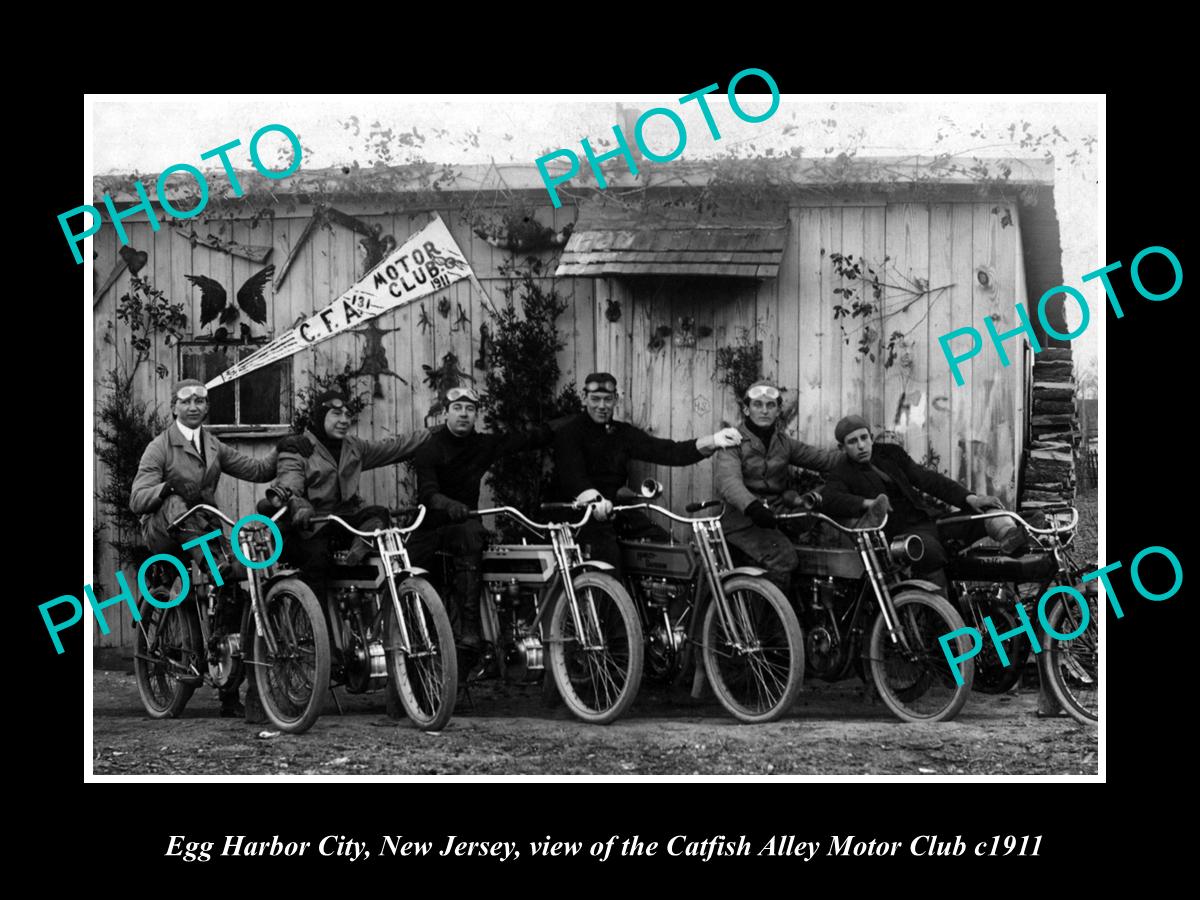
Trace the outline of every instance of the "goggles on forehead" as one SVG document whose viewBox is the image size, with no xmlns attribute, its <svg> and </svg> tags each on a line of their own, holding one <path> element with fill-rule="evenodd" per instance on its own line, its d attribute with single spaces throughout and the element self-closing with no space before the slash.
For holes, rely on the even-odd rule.
<svg viewBox="0 0 1200 900">
<path fill-rule="evenodd" d="M 463 400 L 478 404 L 479 398 L 475 391 L 469 387 L 456 387 L 447 391 L 445 401 L 447 405 L 456 401 Z"/>
<path fill-rule="evenodd" d="M 745 397 L 749 400 L 761 399 L 774 400 L 778 400 L 781 395 L 780 391 L 775 387 L 767 385 L 755 385 L 748 389 Z"/>
<path fill-rule="evenodd" d="M 322 404 L 323 407 L 335 409 L 342 409 L 346 407 L 345 402 L 339 398 L 332 398 L 325 400 Z"/>
<path fill-rule="evenodd" d="M 181 400 L 185 400 L 195 396 L 206 400 L 208 393 L 207 387 L 200 385 L 186 385 L 177 391 L 176 397 Z"/>
<path fill-rule="evenodd" d="M 585 384 L 583 392 L 587 393 L 600 391 L 605 392 L 616 393 L 616 382 L 608 379 L 603 381 L 590 381 Z"/>
</svg>

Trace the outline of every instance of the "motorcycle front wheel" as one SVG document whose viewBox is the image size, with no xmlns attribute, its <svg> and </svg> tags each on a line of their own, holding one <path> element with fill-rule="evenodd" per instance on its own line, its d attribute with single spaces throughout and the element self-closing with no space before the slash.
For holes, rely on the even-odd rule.
<svg viewBox="0 0 1200 900">
<path fill-rule="evenodd" d="M 607 724 L 615 720 L 633 703 L 640 686 L 643 664 L 643 635 L 636 609 L 629 595 L 616 579 L 600 572 L 586 571 L 572 580 L 583 633 L 578 629 L 565 593 L 559 595 L 550 616 L 547 645 L 548 668 L 563 701 L 577 718 L 595 724 Z"/>
<path fill-rule="evenodd" d="M 254 649 L 252 665 L 263 710 L 273 726 L 282 731 L 296 734 L 306 732 L 320 716 L 325 695 L 329 689 L 331 657 L 328 633 L 324 615 L 312 590 L 299 578 L 291 577 L 272 584 L 263 601 L 263 615 L 276 643 L 276 653 L 272 655 L 264 638 L 258 631 L 255 617 L 250 612 L 248 645 Z"/>
<path fill-rule="evenodd" d="M 1064 641 L 1053 637 L 1041 629 L 1042 652 L 1039 657 L 1043 682 L 1048 685 L 1054 697 L 1068 714 L 1083 724 L 1095 724 L 1098 720 L 1098 658 L 1098 610 L 1094 596 L 1087 596 L 1089 617 L 1086 629 L 1078 637 Z M 1082 616 L 1082 610 L 1078 603 L 1061 595 L 1047 615 L 1047 620 L 1054 631 L 1060 634 L 1071 634 L 1078 629 Z"/>
<path fill-rule="evenodd" d="M 796 615 L 779 589 L 768 581 L 750 576 L 736 576 L 725 581 L 723 585 L 733 622 L 726 622 L 715 597 L 707 606 L 702 632 L 702 655 L 706 674 L 715 695 L 724 708 L 742 722 L 754 724 L 774 721 L 789 710 L 801 689 L 805 665 L 804 640 Z"/>
<path fill-rule="evenodd" d="M 184 709 L 195 689 L 202 681 L 204 662 L 194 604 L 189 600 L 164 610 L 144 599 L 139 608 L 141 619 L 135 626 L 135 640 L 134 659 L 136 683 L 144 706 L 151 719 L 176 718 Z M 174 595 L 166 588 L 153 588 L 152 593 L 159 602 L 166 602 L 178 594 L 180 584 L 176 581 Z"/>
<path fill-rule="evenodd" d="M 385 649 L 389 675 L 396 689 L 401 706 L 416 726 L 424 731 L 439 731 L 448 723 L 453 713 L 458 689 L 457 657 L 452 626 L 439 594 L 429 582 L 419 576 L 401 580 L 396 586 L 404 621 L 403 632 L 390 596 L 385 596 L 386 612 Z"/>
<path fill-rule="evenodd" d="M 912 722 L 949 721 L 960 712 L 971 691 L 975 673 L 974 659 L 959 663 L 962 685 L 957 683 L 939 641 L 941 636 L 964 627 L 961 617 L 946 599 L 926 591 L 907 590 L 892 598 L 897 617 L 897 630 L 905 636 L 908 646 L 892 641 L 882 612 L 875 617 L 869 644 L 869 659 L 871 675 L 880 696 L 891 711 L 901 719 Z M 952 643 L 956 656 L 964 656 L 970 648 L 966 634 L 961 634 Z"/>
</svg>

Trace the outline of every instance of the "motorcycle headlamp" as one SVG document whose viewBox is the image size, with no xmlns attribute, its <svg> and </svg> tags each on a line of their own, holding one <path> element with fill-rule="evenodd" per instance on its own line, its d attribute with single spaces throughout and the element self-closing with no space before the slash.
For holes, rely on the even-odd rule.
<svg viewBox="0 0 1200 900">
<path fill-rule="evenodd" d="M 916 535 L 907 535 L 892 539 L 889 545 L 888 552 L 892 559 L 900 563 L 916 562 L 922 559 L 924 555 L 924 545 L 922 539 Z"/>
</svg>

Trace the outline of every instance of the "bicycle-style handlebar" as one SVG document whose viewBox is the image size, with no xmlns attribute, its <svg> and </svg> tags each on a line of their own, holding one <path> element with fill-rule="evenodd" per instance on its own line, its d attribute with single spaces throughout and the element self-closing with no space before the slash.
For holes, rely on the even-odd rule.
<svg viewBox="0 0 1200 900">
<path fill-rule="evenodd" d="M 878 526 L 863 528 L 856 528 L 844 526 L 824 514 L 813 511 L 801 511 L 792 513 L 775 513 L 776 519 L 796 519 L 804 517 L 812 517 L 826 522 L 840 531 L 849 534 L 876 532 L 882 533 L 887 523 L 890 513 L 884 515 L 882 522 Z"/>
<path fill-rule="evenodd" d="M 721 512 L 714 516 L 688 517 L 678 515 L 663 507 L 647 502 L 617 506 L 613 507 L 613 513 L 625 511 L 644 509 L 652 510 L 676 522 L 687 524 L 700 521 L 717 521 L 723 517 L 725 510 L 725 502 L 713 500 L 700 504 L 688 504 L 689 512 L 696 511 L 716 505 L 721 505 Z M 697 507 L 693 511 L 692 507 Z"/>
<path fill-rule="evenodd" d="M 471 511 L 468 515 L 474 517 L 503 514 L 511 517 L 534 530 L 544 532 L 563 525 L 575 530 L 584 526 L 590 520 L 594 507 L 594 503 L 588 503 L 582 519 L 574 523 L 569 522 L 557 523 L 539 523 L 532 520 L 515 508 L 506 506 Z M 543 504 L 543 507 L 558 507 L 578 509 L 580 507 L 567 503 L 558 504 Z"/>
<path fill-rule="evenodd" d="M 237 524 L 217 508 L 207 504 L 197 504 L 189 509 L 172 522 L 170 527 L 175 528 L 192 515 L 197 512 L 203 510 L 214 514 L 231 527 L 233 527 Z M 272 521 L 278 521 L 281 516 L 287 511 L 287 507 L 283 507 L 270 517 Z"/>
<path fill-rule="evenodd" d="M 944 518 L 937 520 L 938 524 L 955 524 L 965 522 L 981 520 L 988 518 L 1009 517 L 1016 521 L 1031 533 L 1044 535 L 1057 534 L 1074 530 L 1078 523 L 1079 514 L 1076 508 L 1065 505 L 1060 505 L 1037 510 L 1044 513 L 1069 511 L 1071 515 L 1071 520 L 1069 524 L 1059 525 L 1052 525 L 1046 528 L 1035 528 L 1014 511 L 1002 510 L 990 510 L 985 512 Z"/>
<path fill-rule="evenodd" d="M 395 526 L 367 531 L 356 529 L 339 516 L 332 514 L 312 518 L 311 523 L 334 522 L 356 536 L 372 540 L 385 533 L 392 532 L 407 534 L 417 529 L 422 523 L 426 513 L 426 508 L 423 504 L 415 507 L 399 507 L 388 512 L 396 517 L 417 513 L 416 517 L 412 523 L 406 527 L 402 528 Z"/>
</svg>

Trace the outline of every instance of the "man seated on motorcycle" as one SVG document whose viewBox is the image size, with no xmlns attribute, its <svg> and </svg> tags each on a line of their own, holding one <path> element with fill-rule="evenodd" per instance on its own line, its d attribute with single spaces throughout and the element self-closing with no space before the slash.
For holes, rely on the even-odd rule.
<svg viewBox="0 0 1200 900">
<path fill-rule="evenodd" d="M 202 427 L 209 410 L 207 387 L 196 379 L 183 379 L 174 386 L 171 409 L 176 421 L 150 442 L 144 451 L 131 488 L 130 510 L 141 517 L 141 536 L 152 554 L 167 553 L 182 557 L 181 544 L 216 530 L 228 531 L 219 519 L 200 510 L 174 530 L 170 523 L 199 503 L 215 505 L 215 493 L 223 472 L 251 482 L 265 482 L 276 476 L 277 454 L 259 460 L 237 452 Z M 245 569 L 234 557 L 228 540 L 207 542 L 224 583 L 229 586 L 246 577 Z M 238 685 L 231 685 L 220 691 L 222 717 L 241 717 L 246 711 L 238 699 Z M 187 549 L 201 572 L 209 571 L 202 545 Z M 238 612 L 236 604 L 226 605 L 231 617 Z M 240 617 L 237 622 L 226 623 L 235 633 L 240 626 Z"/>
<path fill-rule="evenodd" d="M 414 455 L 418 501 L 428 509 L 421 527 L 410 536 L 407 546 L 413 564 L 429 570 L 438 581 L 443 571 L 438 555 L 447 560 L 452 579 L 443 592 L 456 640 L 469 666 L 483 644 L 480 620 L 480 570 L 487 533 L 482 521 L 467 514 L 478 506 L 481 478 L 498 458 L 548 445 L 553 437 L 549 423 L 531 430 L 506 434 L 476 432 L 479 397 L 472 387 L 454 387 L 444 391 L 440 399 L 445 416 L 445 426 L 434 429 L 429 440 Z"/>
<path fill-rule="evenodd" d="M 579 543 L 586 546 L 589 558 L 606 562 L 614 566 L 619 578 L 621 567 L 617 538 L 645 538 L 651 540 L 666 540 L 668 533 L 639 511 L 624 512 L 615 527 L 610 519 L 617 492 L 629 480 L 628 463 L 635 460 L 670 466 L 693 465 L 720 448 L 736 446 L 743 438 L 736 428 L 727 428 L 710 435 L 679 441 L 653 437 L 629 423 L 613 421 L 613 414 L 618 397 L 616 378 L 608 373 L 594 373 L 587 376 L 583 387 L 584 411 L 569 419 L 555 432 L 554 445 L 556 476 L 560 498 L 583 503 L 598 501 L 590 521 L 577 535 Z"/>
<path fill-rule="evenodd" d="M 385 507 L 367 505 L 358 492 L 361 475 L 364 471 L 405 461 L 429 439 L 429 430 L 422 428 L 409 435 L 402 434 L 380 441 L 364 440 L 348 433 L 353 419 L 343 392 L 331 388 L 315 398 L 302 435 L 293 435 L 279 443 L 278 479 L 268 490 L 265 508 L 273 511 L 287 502 L 291 518 L 281 523 L 285 528 L 284 554 L 290 563 L 300 566 L 322 599 L 333 551 L 348 548 L 346 565 L 358 565 L 375 546 L 332 523 L 310 524 L 313 517 L 335 514 L 359 530 L 369 531 L 387 526 L 389 516 Z"/>
<path fill-rule="evenodd" d="M 778 427 L 782 406 L 782 392 L 770 380 L 760 380 L 749 386 L 743 396 L 740 446 L 718 451 L 714 461 L 718 494 L 728 504 L 723 522 L 727 542 L 756 565 L 766 569 L 768 578 L 788 595 L 792 573 L 798 564 L 798 557 L 791 540 L 779 528 L 775 513 L 785 511 L 782 496 L 789 486 L 789 464 L 827 473 L 844 457 L 840 451 L 819 449 L 800 442 Z"/>
<path fill-rule="evenodd" d="M 971 542 L 987 534 L 999 543 L 1004 552 L 1018 557 L 1028 545 L 1028 535 L 1011 517 L 995 517 L 946 528 L 939 532 L 934 512 L 916 492 L 923 491 L 951 505 L 977 512 L 1004 508 L 996 497 L 975 494 L 954 480 L 917 464 L 900 446 L 892 444 L 874 444 L 869 426 L 860 415 L 843 417 L 836 425 L 835 434 L 839 447 L 845 451 L 845 459 L 834 468 L 821 491 L 823 512 L 835 517 L 858 517 L 870 511 L 873 517 L 889 514 L 885 533 L 890 537 L 916 533 L 924 542 L 924 557 L 912 567 L 915 574 L 933 582 L 943 594 L 947 593 L 948 583 L 944 570 L 948 557 L 941 541 L 948 537 Z"/>
</svg>

